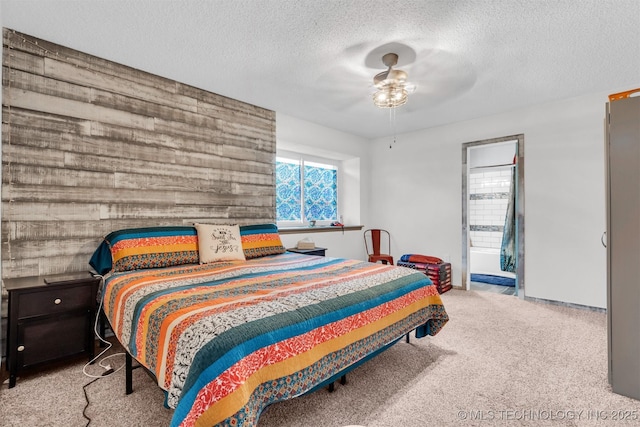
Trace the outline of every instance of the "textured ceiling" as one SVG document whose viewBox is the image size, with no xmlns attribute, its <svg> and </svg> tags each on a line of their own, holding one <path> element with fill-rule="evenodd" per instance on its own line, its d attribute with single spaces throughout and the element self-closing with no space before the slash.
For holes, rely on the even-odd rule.
<svg viewBox="0 0 640 427">
<path fill-rule="evenodd" d="M 396 110 L 396 133 L 401 133 L 502 112 L 524 106 L 601 91 L 629 89 L 640 86 L 640 1 L 636 0 L 405 0 L 359 0 L 345 1 L 295 0 L 131 0 L 127 1 L 99 0 L 62 1 L 54 0 L 0 0 L 2 26 L 220 94 L 370 139 L 393 133 L 388 110 L 376 109 L 371 100 L 371 78 L 384 68 L 380 58 L 388 49 L 400 54 L 399 66 L 418 87 L 406 105 Z"/>
</svg>

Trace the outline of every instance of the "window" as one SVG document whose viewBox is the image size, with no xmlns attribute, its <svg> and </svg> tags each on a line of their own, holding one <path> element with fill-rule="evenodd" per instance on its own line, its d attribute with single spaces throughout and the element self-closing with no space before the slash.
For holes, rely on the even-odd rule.
<svg viewBox="0 0 640 427">
<path fill-rule="evenodd" d="M 338 166 L 329 160 L 311 161 L 304 158 L 276 157 L 276 207 L 277 219 L 279 223 L 305 224 L 312 220 L 319 221 L 336 221 L 338 217 Z"/>
</svg>

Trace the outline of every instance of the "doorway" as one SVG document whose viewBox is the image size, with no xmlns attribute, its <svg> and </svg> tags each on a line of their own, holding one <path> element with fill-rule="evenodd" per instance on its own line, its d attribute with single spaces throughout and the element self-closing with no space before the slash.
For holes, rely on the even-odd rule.
<svg viewBox="0 0 640 427">
<path fill-rule="evenodd" d="M 524 170 L 524 134 L 471 142 L 462 144 L 462 287 L 466 290 L 473 289 L 486 290 L 513 295 L 524 298 Z"/>
</svg>

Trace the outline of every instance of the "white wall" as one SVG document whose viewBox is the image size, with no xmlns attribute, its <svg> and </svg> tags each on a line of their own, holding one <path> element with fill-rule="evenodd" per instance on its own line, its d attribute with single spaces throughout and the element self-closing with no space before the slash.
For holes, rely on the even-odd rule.
<svg viewBox="0 0 640 427">
<path fill-rule="evenodd" d="M 507 113 L 400 135 L 391 150 L 387 138 L 375 140 L 372 149 L 371 219 L 372 225 L 389 229 L 394 239 L 392 251 L 396 257 L 404 253 L 421 253 L 451 260 L 454 284 L 461 285 L 462 234 L 461 193 L 461 143 L 523 133 L 525 144 L 525 296 L 599 307 L 606 307 L 606 252 L 600 241 L 605 225 L 604 150 L 604 118 L 607 95 L 624 89 L 603 92 L 530 107 Z"/>
<path fill-rule="evenodd" d="M 276 130 L 277 150 L 286 150 L 335 159 L 342 161 L 343 167 L 341 178 L 341 191 L 339 195 L 339 210 L 346 225 L 367 225 L 369 216 L 370 148 L 372 143 L 366 139 L 279 113 L 276 113 Z M 300 234 L 282 234 L 283 244 L 287 247 L 295 246 L 298 240 L 307 237 L 312 239 L 318 246 L 327 248 L 327 256 L 361 259 L 366 259 L 366 255 L 362 231 L 348 231 L 344 232 L 335 232 Z"/>
</svg>

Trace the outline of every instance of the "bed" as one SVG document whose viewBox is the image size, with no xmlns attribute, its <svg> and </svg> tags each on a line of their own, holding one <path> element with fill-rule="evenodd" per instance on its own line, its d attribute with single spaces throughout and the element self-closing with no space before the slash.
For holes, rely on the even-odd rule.
<svg viewBox="0 0 640 427">
<path fill-rule="evenodd" d="M 310 392 L 331 383 L 349 371 L 392 345 L 411 331 L 419 338 L 438 333 L 449 319 L 437 290 L 425 275 L 410 269 L 347 259 L 286 253 L 274 224 L 239 226 L 198 225 L 194 226 L 161 227 L 121 230 L 108 234 L 95 252 L 89 264 L 105 278 L 101 294 L 103 311 L 115 335 L 128 353 L 150 372 L 165 393 L 165 405 L 174 409 L 172 426 L 256 425 L 261 411 L 270 404 Z"/>
</svg>

